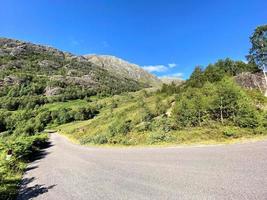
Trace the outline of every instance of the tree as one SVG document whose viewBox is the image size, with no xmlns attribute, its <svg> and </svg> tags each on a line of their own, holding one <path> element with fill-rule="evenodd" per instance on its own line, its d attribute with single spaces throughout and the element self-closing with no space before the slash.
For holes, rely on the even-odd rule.
<svg viewBox="0 0 267 200">
<path fill-rule="evenodd" d="M 205 81 L 208 81 L 212 83 L 215 82 L 222 80 L 223 76 L 224 78 L 224 73 L 223 69 L 216 65 L 217 66 L 213 65 L 209 64 L 211 65 L 208 65 L 204 72 L 204 77 Z"/>
<path fill-rule="evenodd" d="M 213 93 L 216 91 L 214 89 L 210 88 L 210 83 L 206 83 L 202 88 L 189 88 L 179 96 L 179 99 L 177 99 L 176 104 L 173 110 L 173 115 L 175 119 L 177 124 L 179 127 L 190 126 L 202 126 L 202 123 L 207 121 L 208 119 L 209 121 L 209 115 L 208 111 L 210 110 L 211 101 L 213 98 Z"/>
<path fill-rule="evenodd" d="M 246 99 L 245 93 L 242 90 L 232 79 L 228 78 L 225 77 L 223 80 L 218 83 L 217 88 L 217 96 L 215 99 L 213 104 L 215 109 L 213 111 L 216 118 L 220 120 L 223 125 L 225 119 L 229 119 L 231 121 L 235 121 L 236 116 L 238 111 L 240 108 L 240 103 L 239 103 L 242 99 Z"/>
<path fill-rule="evenodd" d="M 204 76 L 203 71 L 200 66 L 197 66 L 194 70 L 189 79 L 187 85 L 192 87 L 196 87 L 199 88 L 203 86 L 204 82 Z"/>
<path fill-rule="evenodd" d="M 256 28 L 250 39 L 252 46 L 249 52 L 249 56 L 247 56 L 248 59 L 250 63 L 255 63 L 262 71 L 264 75 L 265 81 L 267 87 L 267 74 L 266 76 L 267 70 L 267 25 L 263 25 Z M 267 95 L 267 90 L 266 88 L 265 95 L 266 97 Z"/>
</svg>

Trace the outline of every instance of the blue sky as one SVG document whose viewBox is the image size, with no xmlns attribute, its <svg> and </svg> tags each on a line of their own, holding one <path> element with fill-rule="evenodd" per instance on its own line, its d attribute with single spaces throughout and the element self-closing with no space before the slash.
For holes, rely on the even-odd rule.
<svg viewBox="0 0 267 200">
<path fill-rule="evenodd" d="M 23 1 L 19 0 L 0 0 L 0 36 L 19 39 L 48 45 L 80 55 L 87 54 L 108 54 L 117 56 L 144 67 L 158 76 L 177 76 L 182 75 L 184 79 L 189 76 L 196 65 L 205 66 L 216 61 L 217 59 L 229 57 L 233 59 L 245 60 L 245 56 L 250 48 L 249 37 L 256 26 L 267 23 L 267 0 L 248 1 L 244 0 L 228 0 L 220 1 L 212 0 L 200 1 L 186 0 L 96 0 L 92 1 L 78 0 L 44 0 L 40 1 L 34 0 Z"/>
</svg>

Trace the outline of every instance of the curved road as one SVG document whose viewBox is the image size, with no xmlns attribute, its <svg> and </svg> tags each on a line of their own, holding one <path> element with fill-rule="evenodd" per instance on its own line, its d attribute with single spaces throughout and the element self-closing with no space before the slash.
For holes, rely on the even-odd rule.
<svg viewBox="0 0 267 200">
<path fill-rule="evenodd" d="M 267 141 L 242 144 L 201 147 L 145 148 L 108 148 L 86 147 L 74 144 L 70 142 L 65 138 L 57 134 L 52 134 L 51 139 L 52 145 L 36 160 L 29 166 L 27 171 L 24 176 L 23 182 L 18 199 L 67 200 L 80 200 L 97 199 L 101 200 L 112 199 L 219 199 L 267 199 Z"/>
</svg>

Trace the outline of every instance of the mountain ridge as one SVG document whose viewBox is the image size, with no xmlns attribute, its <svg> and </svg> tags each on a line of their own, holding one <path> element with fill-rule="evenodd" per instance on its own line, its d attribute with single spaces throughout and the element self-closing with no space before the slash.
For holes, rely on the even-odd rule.
<svg viewBox="0 0 267 200">
<path fill-rule="evenodd" d="M 46 82 L 46 88 L 43 88 L 43 94 L 54 95 L 58 95 L 64 92 L 64 86 L 66 89 L 69 85 L 79 87 L 79 90 L 83 90 L 84 88 L 92 90 L 96 93 L 105 91 L 112 94 L 127 91 L 135 91 L 147 87 L 151 87 L 162 83 L 157 77 L 156 77 L 143 70 L 139 66 L 128 62 L 114 56 L 104 57 L 98 56 L 106 66 L 102 66 L 91 57 L 85 56 L 78 56 L 68 52 L 60 50 L 50 46 L 36 44 L 15 39 L 6 38 L 0 37 L 0 86 L 26 83 L 25 77 L 21 78 L 21 74 L 27 74 L 33 76 L 31 79 L 36 79 L 43 76 Z"/>
<path fill-rule="evenodd" d="M 152 86 L 158 86 L 161 81 L 160 79 L 141 68 L 141 66 L 129 62 L 121 58 L 111 55 L 105 55 L 89 54 L 83 56 L 89 61 L 109 71 L 118 75 L 122 76 L 142 82 L 146 84 L 150 84 Z"/>
</svg>

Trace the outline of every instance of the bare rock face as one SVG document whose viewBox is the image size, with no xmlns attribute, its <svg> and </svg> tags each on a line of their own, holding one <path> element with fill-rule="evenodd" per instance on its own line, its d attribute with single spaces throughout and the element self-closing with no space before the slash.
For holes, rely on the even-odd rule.
<svg viewBox="0 0 267 200">
<path fill-rule="evenodd" d="M 259 73 L 253 74 L 249 72 L 245 72 L 240 74 L 235 77 L 235 81 L 241 86 L 248 89 L 256 89 L 260 90 L 263 94 L 266 92 L 267 88 L 264 77 L 262 73 Z"/>
<path fill-rule="evenodd" d="M 62 92 L 62 88 L 58 87 L 53 87 L 47 86 L 45 89 L 45 96 L 51 96 L 58 95 Z"/>
<path fill-rule="evenodd" d="M 135 64 L 133 64 L 121 59 L 114 56 L 104 55 L 85 55 L 84 57 L 89 61 L 94 64 L 107 70 L 113 74 L 119 76 L 135 80 L 135 81 L 142 82 L 150 86 L 157 86 L 161 84 L 161 81 L 155 76 L 147 72 L 139 66 Z"/>
</svg>

